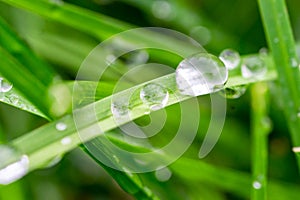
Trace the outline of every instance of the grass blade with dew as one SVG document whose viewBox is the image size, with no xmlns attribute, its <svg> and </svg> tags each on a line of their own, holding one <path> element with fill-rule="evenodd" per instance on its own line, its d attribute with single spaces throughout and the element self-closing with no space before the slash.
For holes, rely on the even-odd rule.
<svg viewBox="0 0 300 200">
<path fill-rule="evenodd" d="M 300 147 L 300 136 L 299 132 L 300 128 L 300 119 L 299 115 L 300 109 L 300 77 L 299 60 L 296 53 L 296 47 L 293 36 L 286 5 L 284 0 L 258 0 L 259 5 L 266 34 L 266 37 L 273 56 L 275 66 L 278 73 L 279 86 L 282 92 L 277 96 L 285 102 L 284 107 L 284 112 L 288 125 L 292 139 L 292 142 L 295 147 Z M 300 154 L 296 154 L 298 162 L 298 167 L 300 170 Z"/>
</svg>

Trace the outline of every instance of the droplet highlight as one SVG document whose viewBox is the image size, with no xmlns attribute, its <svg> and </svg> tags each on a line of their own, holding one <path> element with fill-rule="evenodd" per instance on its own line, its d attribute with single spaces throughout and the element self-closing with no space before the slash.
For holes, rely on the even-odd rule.
<svg viewBox="0 0 300 200">
<path fill-rule="evenodd" d="M 169 168 L 165 167 L 166 168 L 159 169 L 155 171 L 155 176 L 157 180 L 161 182 L 165 182 L 169 180 L 171 178 L 172 174 L 171 170 Z"/>
<path fill-rule="evenodd" d="M 62 145 L 68 145 L 72 143 L 72 139 L 70 137 L 66 137 L 62 139 L 61 142 Z"/>
<path fill-rule="evenodd" d="M 56 125 L 56 129 L 59 131 L 63 131 L 67 129 L 67 125 L 66 124 L 62 122 L 58 122 Z"/>
<path fill-rule="evenodd" d="M 217 57 L 213 55 L 205 53 L 199 53 L 185 59 L 180 63 L 176 70 L 176 80 L 177 86 L 181 94 L 186 95 L 193 96 L 197 96 L 211 93 L 219 90 L 223 88 L 228 78 L 228 70 L 225 66 L 223 62 Z"/>
<path fill-rule="evenodd" d="M 6 145 L 0 145 L 0 161 L 1 159 L 0 168 L 0 184 L 5 185 L 6 185 L 18 180 L 28 173 L 29 166 L 29 161 L 28 156 L 22 154 L 14 148 L 10 146 Z"/>
<path fill-rule="evenodd" d="M 250 56 L 246 58 L 244 58 L 243 63 L 241 69 L 242 76 L 245 78 L 257 78 L 261 77 L 265 75 L 267 71 L 267 67 L 263 60 L 259 57 L 255 56 Z"/>
<path fill-rule="evenodd" d="M 252 185 L 254 189 L 258 189 L 256 190 L 261 189 L 262 185 L 259 181 L 254 181 Z"/>
<path fill-rule="evenodd" d="M 220 54 L 219 57 L 224 63 L 226 67 L 230 70 L 236 69 L 240 64 L 241 60 L 240 55 L 238 52 L 232 49 L 227 49 L 223 50 Z"/>
<path fill-rule="evenodd" d="M 150 83 L 143 86 L 140 92 L 140 99 L 146 104 L 150 107 L 150 110 L 158 110 L 165 107 L 167 103 L 169 98 L 169 94 L 167 90 L 167 89 L 160 85 L 155 83 Z"/>
</svg>

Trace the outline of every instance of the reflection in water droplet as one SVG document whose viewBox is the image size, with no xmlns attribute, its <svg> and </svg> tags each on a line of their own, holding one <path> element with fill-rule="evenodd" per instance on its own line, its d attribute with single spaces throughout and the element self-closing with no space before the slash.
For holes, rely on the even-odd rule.
<svg viewBox="0 0 300 200">
<path fill-rule="evenodd" d="M 67 129 L 67 125 L 66 124 L 62 122 L 58 122 L 56 125 L 56 129 L 59 131 L 63 131 Z"/>
<path fill-rule="evenodd" d="M 225 97 L 229 99 L 236 99 L 240 97 L 244 94 L 245 94 L 247 87 L 244 85 L 240 85 L 242 86 L 235 86 L 226 88 L 220 91 L 220 94 Z"/>
<path fill-rule="evenodd" d="M 171 20 L 173 18 L 172 13 L 172 8 L 169 2 L 162 0 L 155 0 L 152 6 L 152 12 L 155 17 L 161 19 L 167 20 Z"/>
<path fill-rule="evenodd" d="M 237 51 L 230 49 L 226 49 L 224 50 L 220 53 L 219 57 L 224 63 L 226 67 L 230 70 L 232 70 L 238 67 L 240 63 L 241 59 L 239 53 Z"/>
<path fill-rule="evenodd" d="M 0 145 L 0 161 L 1 159 L 0 166 L 0 184 L 6 185 L 11 183 L 23 177 L 28 172 L 29 164 L 29 160 L 27 156 L 22 154 L 11 146 L 4 145 Z"/>
<path fill-rule="evenodd" d="M 8 92 L 12 89 L 13 85 L 5 79 L 1 77 L 0 78 L 0 93 L 4 93 Z"/>
<path fill-rule="evenodd" d="M 161 182 L 165 182 L 169 180 L 171 178 L 172 174 L 171 170 L 169 168 L 165 167 L 166 168 L 159 169 L 155 171 L 155 176 L 157 180 Z"/>
<path fill-rule="evenodd" d="M 207 94 L 220 90 L 226 82 L 228 78 L 228 71 L 224 64 L 220 59 L 213 55 L 205 53 L 199 53 L 185 59 L 180 63 L 176 70 L 176 80 L 177 86 L 179 90 L 183 95 L 196 96 Z"/>
<path fill-rule="evenodd" d="M 256 181 L 254 181 L 252 185 L 254 189 L 261 189 L 262 185 L 260 182 Z"/>
<path fill-rule="evenodd" d="M 158 110 L 166 106 L 167 103 L 169 98 L 169 94 L 167 90 L 162 86 L 158 84 L 154 83 L 150 83 L 145 85 L 144 85 L 140 92 L 140 97 L 143 102 L 148 105 L 149 105 L 151 110 Z"/>
<path fill-rule="evenodd" d="M 249 56 L 243 60 L 243 63 L 241 68 L 242 76 L 245 78 L 261 77 L 265 75 L 267 71 L 267 68 L 264 62 L 260 57 L 254 56 Z"/>
<path fill-rule="evenodd" d="M 62 145 L 67 145 L 71 144 L 72 140 L 70 137 L 66 137 L 62 139 L 61 142 Z"/>
</svg>

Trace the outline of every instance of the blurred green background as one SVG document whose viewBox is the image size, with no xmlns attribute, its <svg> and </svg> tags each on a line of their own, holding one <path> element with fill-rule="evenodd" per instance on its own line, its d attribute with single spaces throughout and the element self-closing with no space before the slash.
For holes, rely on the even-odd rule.
<svg viewBox="0 0 300 200">
<path fill-rule="evenodd" d="M 217 56 L 223 49 L 232 48 L 238 51 L 241 55 L 256 53 L 263 47 L 267 47 L 258 7 L 256 1 L 232 0 L 221 1 L 217 0 L 172 0 L 168 1 L 136 0 L 67 0 L 65 2 L 106 15 L 139 27 L 157 26 L 176 30 L 192 37 L 204 46 L 207 51 Z M 0 199 L 5 200 L 29 199 L 46 200 L 59 200 L 130 199 L 134 198 L 122 190 L 114 180 L 86 154 L 78 148 L 65 155 L 60 162 L 51 168 L 37 170 L 24 177 L 21 181 L 0 188 Z M 96 38 L 67 26 L 44 18 L 26 11 L 12 7 L 0 1 L 0 15 L 9 23 L 12 28 L 40 57 L 48 62 L 66 80 L 73 80 L 82 61 L 88 54 L 100 41 Z M 251 173 L 250 136 L 250 96 L 248 90 L 245 95 L 238 99 L 228 100 L 227 115 L 225 126 L 220 139 L 214 149 L 203 161 L 218 166 L 245 172 Z M 272 96 L 270 106 L 270 116 L 273 128 L 269 138 L 269 160 L 268 177 L 289 183 L 300 184 L 299 176 L 294 156 L 292 152 L 288 131 L 281 107 L 282 102 L 278 102 L 276 84 L 269 83 Z M 202 181 L 189 181 L 173 174 L 170 180 L 166 182 L 160 182 L 155 179 L 154 173 L 141 174 L 144 183 L 163 199 L 249 199 L 221 188 L 213 184 Z M 12 107 L 1 103 L 0 108 L 0 131 L 4 136 L 3 141 L 10 141 L 46 123 L 43 119 Z M 203 119 L 200 123 L 199 136 L 184 156 L 196 159 L 203 135 L 200 134 L 206 130 L 210 114 L 205 109 L 209 101 L 208 97 L 199 97 L 201 113 L 203 109 Z M 287 0 L 287 4 L 295 37 L 298 41 L 300 34 L 300 1 L 294 0 Z M 166 109 L 171 115 L 176 113 L 176 105 Z M 147 118 L 143 117 L 138 123 L 147 123 Z"/>
</svg>

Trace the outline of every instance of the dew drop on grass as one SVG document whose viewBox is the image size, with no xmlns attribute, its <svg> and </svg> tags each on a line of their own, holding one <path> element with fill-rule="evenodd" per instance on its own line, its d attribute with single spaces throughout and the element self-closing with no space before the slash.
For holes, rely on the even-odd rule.
<svg viewBox="0 0 300 200">
<path fill-rule="evenodd" d="M 263 57 L 267 57 L 268 55 L 268 49 L 266 47 L 262 47 L 259 51 L 259 56 Z"/>
<path fill-rule="evenodd" d="M 219 57 L 224 63 L 226 67 L 230 70 L 236 69 L 239 65 L 241 61 L 241 59 L 239 53 L 237 51 L 230 49 L 226 49 L 224 50 L 220 53 Z"/>
<path fill-rule="evenodd" d="M 13 85 L 5 79 L 1 77 L 0 78 L 0 93 L 4 93 L 8 92 L 12 89 Z"/>
<path fill-rule="evenodd" d="M 116 120 L 120 122 L 127 119 L 129 116 L 128 117 L 129 111 L 129 107 L 127 102 L 120 100 L 116 101 L 111 104 L 111 111 L 113 115 L 113 116 Z"/>
<path fill-rule="evenodd" d="M 0 184 L 6 185 L 11 183 L 23 177 L 28 171 L 29 165 L 29 161 L 28 156 L 24 155 L 11 146 L 5 145 L 0 145 L 0 161 L 1 159 L 0 168 Z"/>
<path fill-rule="evenodd" d="M 242 76 L 245 78 L 261 77 L 265 75 L 267 71 L 267 68 L 264 62 L 260 57 L 254 56 L 249 56 L 243 60 L 243 63 L 241 69 Z"/>
<path fill-rule="evenodd" d="M 62 122 L 58 122 L 56 125 L 56 129 L 59 131 L 63 131 L 67 129 L 67 125 L 66 124 Z"/>
<path fill-rule="evenodd" d="M 187 58 L 180 62 L 180 63 L 176 70 L 176 80 L 177 86 L 181 94 L 186 95 L 193 96 L 197 96 L 211 93 L 219 90 L 223 88 L 228 78 L 228 71 L 223 62 L 217 57 L 213 55 L 205 53 L 199 53 Z"/>
<path fill-rule="evenodd" d="M 224 89 L 219 92 L 220 94 L 228 99 L 236 99 L 240 97 L 244 94 L 245 94 L 247 87 L 244 85 L 240 85 L 242 86 L 237 86 L 229 87 Z"/>
<path fill-rule="evenodd" d="M 172 174 L 171 170 L 169 168 L 165 167 L 166 168 L 158 169 L 155 171 L 155 176 L 157 180 L 161 182 L 165 182 L 169 180 L 171 178 Z"/>
<path fill-rule="evenodd" d="M 259 181 L 254 181 L 252 185 L 254 189 L 258 189 L 256 190 L 261 189 L 262 185 Z"/>
<path fill-rule="evenodd" d="M 67 145 L 71 144 L 72 140 L 70 137 L 65 137 L 60 141 L 62 145 Z"/>
<path fill-rule="evenodd" d="M 154 111 L 157 110 L 158 110 L 165 107 L 167 103 L 169 98 L 169 94 L 167 90 L 162 86 L 158 84 L 154 83 L 150 83 L 143 86 L 140 92 L 140 99 L 151 108 L 149 109 Z"/>
</svg>

